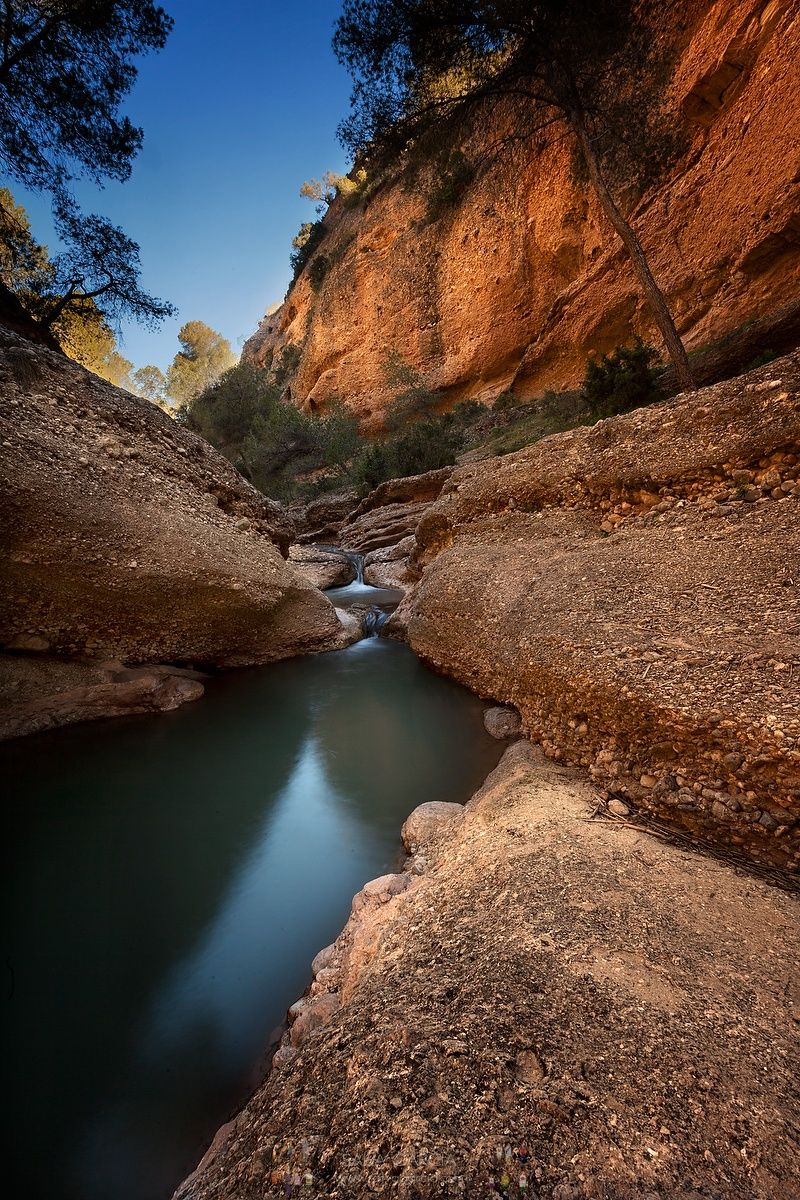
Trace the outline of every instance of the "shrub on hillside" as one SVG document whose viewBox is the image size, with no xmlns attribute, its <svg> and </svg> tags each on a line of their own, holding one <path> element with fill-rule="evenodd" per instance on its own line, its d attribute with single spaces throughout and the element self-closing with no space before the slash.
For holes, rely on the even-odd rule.
<svg viewBox="0 0 800 1200">
<path fill-rule="evenodd" d="M 217 382 L 195 397 L 179 412 L 188 426 L 225 453 L 229 449 L 237 450 L 258 416 L 266 413 L 277 400 L 278 390 L 272 382 L 268 371 L 248 363 L 241 363 L 227 370 Z"/>
<path fill-rule="evenodd" d="M 292 242 L 293 251 L 290 255 L 290 263 L 293 273 L 293 283 L 294 283 L 325 237 L 326 231 L 323 221 L 319 220 L 314 222 L 304 222 Z"/>
<path fill-rule="evenodd" d="M 477 174 L 475 166 L 460 149 L 456 149 L 445 155 L 438 163 L 432 185 L 427 195 L 425 219 L 426 223 L 433 223 L 447 214 L 460 202 Z"/>
<path fill-rule="evenodd" d="M 382 366 L 382 370 L 388 387 L 394 391 L 394 399 L 386 406 L 385 423 L 387 429 L 393 432 L 397 432 L 412 422 L 431 413 L 442 400 L 439 393 L 428 388 L 421 373 L 410 364 L 406 362 L 397 350 L 393 349 L 386 353 Z"/>
<path fill-rule="evenodd" d="M 619 346 L 610 354 L 588 360 L 585 377 L 581 390 L 583 399 L 592 415 L 599 418 L 630 411 L 635 408 L 650 404 L 662 398 L 657 386 L 657 373 L 651 365 L 657 357 L 655 348 L 645 345 L 638 336 L 632 347 Z"/>
<path fill-rule="evenodd" d="M 308 277 L 312 287 L 315 291 L 319 291 L 331 265 L 328 256 L 321 254 L 313 258 L 308 269 Z"/>
</svg>

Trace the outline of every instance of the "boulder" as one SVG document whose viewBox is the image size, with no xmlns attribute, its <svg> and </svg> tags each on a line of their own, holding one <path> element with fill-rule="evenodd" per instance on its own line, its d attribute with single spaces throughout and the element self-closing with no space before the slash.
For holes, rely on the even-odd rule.
<svg viewBox="0 0 800 1200">
<path fill-rule="evenodd" d="M 348 549 L 365 554 L 386 547 L 392 547 L 414 533 L 418 522 L 439 494 L 452 473 L 452 468 L 444 468 L 433 472 L 387 481 L 375 489 L 359 504 L 342 524 L 339 531 L 339 541 Z"/>
<path fill-rule="evenodd" d="M 348 515 L 358 505 L 358 494 L 353 490 L 332 494 L 324 495 L 304 505 L 298 504 L 291 505 L 288 510 L 295 526 L 297 541 L 302 544 L 338 541 L 339 529 L 342 523 Z"/>
<path fill-rule="evenodd" d="M 509 707 L 499 706 L 487 709 L 484 714 L 484 726 L 491 736 L 499 740 L 507 739 L 518 736 L 521 730 L 521 719 L 518 711 Z"/>
<path fill-rule="evenodd" d="M 411 646 L 429 665 L 477 691 L 517 706 L 526 730 L 551 758 L 587 768 L 598 785 L 634 807 L 780 867 L 795 870 L 800 862 L 800 716 L 796 699 L 800 651 L 795 564 L 800 556 L 800 351 L 734 380 L 540 441 L 521 452 L 457 470 L 418 528 L 416 558 L 426 565 L 401 614 Z"/>
<path fill-rule="evenodd" d="M 301 1011 L 297 1013 L 291 1025 L 290 1034 L 291 1045 L 296 1049 L 301 1047 L 314 1032 L 320 1029 L 330 1021 L 340 1007 L 340 998 L 335 992 L 327 992 L 314 997 L 307 998 L 304 1002 Z"/>
<path fill-rule="evenodd" d="M 402 828 L 401 835 L 403 843 L 407 851 L 412 854 L 422 848 L 428 848 L 450 836 L 463 820 L 464 808 L 463 804 L 433 801 L 422 804 L 415 808 L 406 820 Z"/>
<path fill-rule="evenodd" d="M 334 648 L 342 649 L 360 640 L 364 635 L 363 621 L 359 612 L 355 608 L 347 609 L 336 606 L 335 611 L 341 627 L 339 645 Z"/>
<path fill-rule="evenodd" d="M 65 663 L 44 657 L 32 658 L 16 655 L 0 655 L 0 739 L 17 737 L 79 722 L 108 717 L 170 711 L 203 695 L 204 688 L 198 673 L 174 668 L 155 666 L 142 669 L 127 669 L 118 664 Z"/>
</svg>

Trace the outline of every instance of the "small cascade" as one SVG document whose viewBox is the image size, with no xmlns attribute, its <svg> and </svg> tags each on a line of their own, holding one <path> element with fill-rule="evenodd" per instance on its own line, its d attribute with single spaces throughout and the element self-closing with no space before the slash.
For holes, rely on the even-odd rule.
<svg viewBox="0 0 800 1200">
<path fill-rule="evenodd" d="M 389 613 L 376 605 L 374 605 L 360 614 L 362 629 L 366 638 L 378 636 L 381 628 L 388 618 Z"/>
<path fill-rule="evenodd" d="M 345 550 L 343 552 L 345 556 L 352 565 L 356 573 L 355 582 L 359 584 L 364 584 L 364 555 L 359 553 Z"/>
<path fill-rule="evenodd" d="M 384 588 L 364 582 L 364 557 L 362 553 L 330 547 L 346 557 L 357 577 L 349 584 L 327 590 L 327 595 L 336 606 L 349 610 L 359 619 L 364 639 L 374 638 L 380 635 L 381 629 L 402 598 L 404 593 L 398 589 Z M 320 546 L 324 550 L 329 547 Z"/>
</svg>

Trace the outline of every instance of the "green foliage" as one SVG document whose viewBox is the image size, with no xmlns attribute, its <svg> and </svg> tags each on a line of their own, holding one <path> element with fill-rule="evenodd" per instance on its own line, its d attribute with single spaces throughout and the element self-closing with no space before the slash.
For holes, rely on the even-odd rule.
<svg viewBox="0 0 800 1200">
<path fill-rule="evenodd" d="M 503 95 L 514 111 L 515 137 L 536 140 L 579 136 L 579 126 L 589 120 L 596 150 L 608 171 L 626 180 L 654 177 L 675 154 L 675 139 L 680 123 L 664 109 L 670 51 L 654 35 L 634 0 L 614 0 L 598 5 L 595 0 L 544 0 L 534 5 L 516 0 L 500 0 L 475 7 L 466 0 L 448 0 L 447 4 L 431 4 L 429 0 L 344 0 L 334 35 L 334 52 L 354 78 L 350 115 L 339 128 L 340 139 L 353 154 L 400 154 L 433 132 L 461 130 L 468 138 L 473 118 L 485 119 L 495 98 Z M 469 163 L 454 155 L 442 164 L 438 192 L 445 211 L 472 179 Z"/>
<path fill-rule="evenodd" d="M 0 192 L 0 277 L 34 318 L 46 321 L 66 354 L 102 378 L 118 386 L 132 388 L 130 374 L 133 364 L 119 353 L 114 333 L 94 299 L 86 295 L 73 295 L 70 302 L 64 304 L 64 295 L 59 292 L 59 259 L 52 263 L 46 247 L 38 243 L 32 234 L 26 210 L 15 202 L 10 190 L 3 188 Z"/>
<path fill-rule="evenodd" d="M 224 372 L 234 365 L 236 358 L 227 339 L 201 321 L 195 320 L 184 324 L 178 333 L 181 349 L 176 355 L 167 372 L 166 393 L 176 405 L 186 404 L 212 385 Z"/>
<path fill-rule="evenodd" d="M 61 347 L 68 356 L 110 383 L 128 390 L 134 390 L 130 374 L 134 365 L 118 351 L 114 333 L 92 301 L 85 301 L 80 310 L 68 308 L 63 311 L 52 329 Z"/>
<path fill-rule="evenodd" d="M 115 321 L 126 316 L 151 325 L 174 311 L 171 305 L 146 294 L 139 287 L 139 248 L 121 230 L 98 216 L 84 216 L 68 197 L 61 197 L 55 206 L 56 227 L 67 248 L 52 261 L 46 248 L 34 239 L 25 209 L 16 204 L 8 189 L 0 189 L 0 276 L 32 316 L 58 336 L 68 314 L 84 317 L 91 323 L 97 316 Z M 76 322 L 70 318 L 69 327 L 74 331 Z"/>
<path fill-rule="evenodd" d="M 302 271 L 326 236 L 326 229 L 324 223 L 320 220 L 315 222 L 306 222 L 302 224 L 298 233 L 292 241 L 293 251 L 290 256 L 290 263 L 293 273 L 293 282 L 295 282 Z"/>
<path fill-rule="evenodd" d="M 450 414 L 414 422 L 390 443 L 390 462 L 394 475 L 398 477 L 422 473 L 453 464 L 461 445 Z"/>
<path fill-rule="evenodd" d="M 412 366 L 405 361 L 396 349 L 388 351 L 382 364 L 382 370 L 387 386 L 395 392 L 394 398 L 387 407 L 385 418 L 386 429 L 397 432 L 411 422 L 430 414 L 441 402 L 441 396 L 427 387 L 421 374 Z"/>
<path fill-rule="evenodd" d="M 257 416 L 267 412 L 278 399 L 278 391 L 270 381 L 268 372 L 249 363 L 241 363 L 226 371 L 217 381 L 190 400 L 184 409 L 186 423 L 229 457 L 235 458 L 239 455 L 242 443 L 249 432 Z"/>
<path fill-rule="evenodd" d="M 162 48 L 174 23 L 161 7 L 148 0 L 117 0 L 113 2 L 23 3 L 14 1 L 5 5 L 3 43 L 0 59 L 0 91 L 3 119 L 0 125 L 0 163 L 4 172 L 30 188 L 57 191 L 70 179 L 84 174 L 99 183 L 106 177 L 124 181 L 130 173 L 130 162 L 142 144 L 142 132 L 120 113 L 120 106 L 136 80 L 135 56 Z"/>
<path fill-rule="evenodd" d="M 392 477 L 392 468 L 386 446 L 381 442 L 367 443 L 354 460 L 350 469 L 350 477 L 353 484 L 362 495 L 367 493 L 383 482 Z"/>
<path fill-rule="evenodd" d="M 282 389 L 288 379 L 296 373 L 302 358 L 302 345 L 291 343 L 284 346 L 277 361 L 273 361 L 272 368 L 273 381 Z"/>
<path fill-rule="evenodd" d="M 460 202 L 475 177 L 476 171 L 475 167 L 459 148 L 444 156 L 437 165 L 432 186 L 428 192 L 425 218 L 428 223 L 432 223 L 443 217 Z"/>
<path fill-rule="evenodd" d="M 319 452 L 326 466 L 333 468 L 338 472 L 346 473 L 349 464 L 363 443 L 360 436 L 358 420 L 346 407 L 340 399 L 330 401 L 321 417 L 315 414 L 313 418 L 318 435 Z"/>
<path fill-rule="evenodd" d="M 650 366 L 657 357 L 655 349 L 644 344 L 638 337 L 632 347 L 619 346 L 609 355 L 604 355 L 598 360 L 589 358 L 581 394 L 590 412 L 598 418 L 626 412 L 638 407 L 653 403 L 661 398 L 657 385 L 657 372 Z"/>
<path fill-rule="evenodd" d="M 367 183 L 367 171 L 359 167 L 348 174 L 340 174 L 329 170 L 325 172 L 321 180 L 313 179 L 305 181 L 300 188 L 300 195 L 321 205 L 328 206 L 338 197 L 342 197 L 349 206 L 359 201 L 365 190 Z"/>
<path fill-rule="evenodd" d="M 153 325 L 176 313 L 174 306 L 143 291 L 139 285 L 139 247 L 120 229 L 98 215 L 83 215 L 70 197 L 61 196 L 55 206 L 56 228 L 68 248 L 54 260 L 56 298 L 42 316 L 42 323 L 49 327 L 70 306 L 80 311 L 87 301 L 95 302 L 107 319 L 115 321 L 125 318 L 136 320 L 146 325 Z"/>
<path fill-rule="evenodd" d="M 21 205 L 17 205 L 10 190 L 4 187 L 0 191 L 0 277 L 9 289 L 17 295 L 25 306 L 30 309 L 30 299 L 51 290 L 54 272 L 46 247 L 38 243 L 33 237 L 27 212 Z"/>
<path fill-rule="evenodd" d="M 758 368 L 758 367 L 766 365 L 779 357 L 777 353 L 769 349 L 765 349 L 748 363 L 743 370 L 743 374 Z"/>
<path fill-rule="evenodd" d="M 486 408 L 473 398 L 459 402 L 451 411 L 450 416 L 456 428 L 466 431 L 486 415 Z"/>
<path fill-rule="evenodd" d="M 134 371 L 132 375 L 133 390 L 140 396 L 162 407 L 166 406 L 166 377 L 158 366 L 148 364 Z"/>
<path fill-rule="evenodd" d="M 281 399 L 281 388 L 270 371 L 244 362 L 226 371 L 217 381 L 197 395 L 182 410 L 185 423 L 215 446 L 265 494 L 284 500 L 293 499 L 303 491 L 302 476 L 317 472 L 324 473 L 318 485 L 321 490 L 345 481 L 348 465 L 361 447 L 357 420 L 340 401 L 333 401 L 323 414 L 308 413 Z"/>
<path fill-rule="evenodd" d="M 493 406 L 493 410 L 498 413 L 503 413 L 511 411 L 520 406 L 523 402 L 517 397 L 513 391 L 509 389 L 504 391 L 497 396 Z"/>
</svg>

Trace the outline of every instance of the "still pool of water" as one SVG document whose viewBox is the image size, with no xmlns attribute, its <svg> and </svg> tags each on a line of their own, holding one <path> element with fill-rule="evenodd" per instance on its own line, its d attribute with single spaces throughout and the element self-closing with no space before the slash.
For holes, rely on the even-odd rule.
<svg viewBox="0 0 800 1200">
<path fill-rule="evenodd" d="M 456 685 L 429 672 L 404 645 L 373 637 L 343 652 L 291 661 L 214 680 L 203 699 L 172 714 L 75 727 L 0 747 L 0 768 L 6 785 L 4 966 L 5 1176 L 20 1197 L 54 1200 L 165 1200 L 195 1164 L 211 1136 L 255 1084 L 271 1034 L 308 983 L 310 959 L 343 927 L 354 891 L 396 864 L 401 821 L 421 801 L 466 799 L 497 761 L 500 747 L 483 732 L 481 702 Z"/>
</svg>

